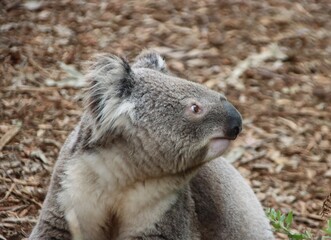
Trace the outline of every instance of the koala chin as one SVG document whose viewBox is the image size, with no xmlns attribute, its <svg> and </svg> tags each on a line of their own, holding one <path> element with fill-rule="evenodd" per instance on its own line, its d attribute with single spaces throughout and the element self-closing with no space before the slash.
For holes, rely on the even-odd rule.
<svg viewBox="0 0 331 240">
<path fill-rule="evenodd" d="M 220 157 L 242 130 L 242 116 L 224 96 L 201 85 L 175 76 L 170 72 L 161 56 L 152 51 L 144 51 L 131 65 L 124 59 L 110 54 L 100 55 L 93 60 L 86 78 L 89 84 L 85 97 L 85 110 L 79 123 L 63 145 L 54 169 L 50 186 L 37 223 L 28 239 L 95 240 L 215 240 L 226 239 L 251 240 L 274 239 L 269 223 L 258 200 L 249 186 L 236 170 L 224 159 Z"/>
</svg>

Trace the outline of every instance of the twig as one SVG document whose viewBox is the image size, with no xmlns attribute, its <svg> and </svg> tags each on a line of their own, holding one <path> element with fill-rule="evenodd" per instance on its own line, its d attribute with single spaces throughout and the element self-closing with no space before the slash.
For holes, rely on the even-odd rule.
<svg viewBox="0 0 331 240">
<path fill-rule="evenodd" d="M 32 198 L 31 197 L 23 196 L 25 195 L 18 191 L 13 191 L 13 195 L 14 194 L 24 199 L 33 203 L 37 205 L 41 208 L 42 206 L 42 204 L 41 204 Z"/>
<path fill-rule="evenodd" d="M 16 124 L 18 125 L 13 126 L 1 137 L 0 142 L 0 152 L 4 146 L 18 133 L 21 128 L 21 124 Z"/>
<path fill-rule="evenodd" d="M 7 182 L 14 183 L 27 186 L 40 186 L 40 183 L 36 182 L 29 182 L 13 178 L 14 179 L 2 177 L 0 175 L 0 180 Z"/>
<path fill-rule="evenodd" d="M 12 223 L 10 222 L 14 223 L 21 222 L 36 223 L 38 221 L 35 219 L 33 219 L 29 217 L 17 218 L 13 217 L 9 217 L 7 218 L 3 218 L 2 220 L 3 222 Z"/>
<path fill-rule="evenodd" d="M 44 164 L 48 165 L 52 165 L 52 162 L 48 160 L 48 159 L 42 151 L 43 150 L 37 149 L 39 150 L 32 151 L 30 155 L 33 158 L 37 158 L 41 160 Z"/>
<path fill-rule="evenodd" d="M 0 198 L 0 203 L 6 200 L 9 196 L 13 190 L 16 185 L 15 183 L 12 183 L 11 187 L 9 189 L 6 193 L 4 197 L 1 199 Z"/>
<path fill-rule="evenodd" d="M 258 159 L 264 157 L 267 153 L 267 151 L 263 151 L 261 152 L 260 152 L 256 154 L 251 157 L 246 159 L 242 159 L 241 162 L 242 163 L 244 164 Z"/>
<path fill-rule="evenodd" d="M 55 146 L 59 149 L 61 148 L 62 144 L 60 142 L 53 139 L 50 139 L 46 138 L 42 141 L 47 144 L 51 144 Z"/>
<path fill-rule="evenodd" d="M 46 77 L 50 77 L 51 75 L 51 73 L 46 70 L 42 67 L 35 61 L 34 61 L 32 56 L 31 55 L 33 54 L 29 54 L 30 56 L 28 58 L 29 63 L 33 66 L 40 70 Z"/>
<path fill-rule="evenodd" d="M 321 210 L 320 214 L 323 218 L 330 217 L 331 217 L 331 192 L 328 196 L 323 202 L 322 210 Z"/>
<path fill-rule="evenodd" d="M 22 209 L 23 207 L 23 209 L 31 205 L 27 204 L 23 204 L 25 205 L 10 206 L 2 207 L 4 206 L 0 207 L 0 211 L 6 211 L 10 210 L 11 212 L 15 212 Z"/>
<path fill-rule="evenodd" d="M 58 90 L 62 88 L 56 87 L 35 87 L 27 86 L 21 85 L 23 86 L 15 87 L 10 87 L 0 88 L 0 90 L 4 91 L 8 91 L 25 92 L 53 92 L 54 90 Z"/>
<path fill-rule="evenodd" d="M 6 240 L 8 239 L 4 237 L 4 236 L 0 234 L 0 239 L 2 240 Z M 1 226 L 1 225 L 0 224 L 0 226 Z"/>
<path fill-rule="evenodd" d="M 262 63 L 267 60 L 271 58 L 274 58 L 278 60 L 284 60 L 287 56 L 282 52 L 278 46 L 278 45 L 273 43 L 273 44 L 268 45 L 265 50 L 265 51 L 262 52 L 257 54 L 253 54 L 249 56 L 244 60 L 237 64 L 237 65 L 228 77 L 225 79 L 228 84 L 235 87 L 235 88 L 239 90 L 243 90 L 244 88 L 244 84 L 240 81 L 239 80 L 240 76 L 248 69 L 252 67 L 258 67 Z"/>
</svg>

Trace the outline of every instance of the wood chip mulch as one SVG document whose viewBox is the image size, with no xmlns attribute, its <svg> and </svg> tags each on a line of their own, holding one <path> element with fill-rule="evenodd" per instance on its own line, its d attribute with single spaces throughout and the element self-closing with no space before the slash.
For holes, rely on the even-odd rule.
<svg viewBox="0 0 331 240">
<path fill-rule="evenodd" d="M 224 1 L 209 0 L 195 1 L 80 1 L 76 0 L 30 1 L 2 0 L 0 4 L 0 239 L 18 239 L 27 238 L 36 220 L 46 193 L 53 165 L 63 142 L 78 121 L 81 113 L 82 83 L 79 79 L 84 71 L 84 62 L 92 57 L 94 53 L 109 52 L 124 55 L 130 60 L 145 48 L 154 48 L 165 57 L 171 70 L 178 75 L 204 84 L 223 93 L 242 113 L 244 120 L 244 131 L 226 155 L 249 182 L 264 206 L 287 211 L 294 210 L 295 228 L 300 231 L 311 230 L 315 236 L 321 236 L 326 217 L 321 215 L 323 203 L 331 191 L 331 20 L 331 1 L 244 0 Z M 278 239 L 287 239 L 279 234 Z"/>
</svg>

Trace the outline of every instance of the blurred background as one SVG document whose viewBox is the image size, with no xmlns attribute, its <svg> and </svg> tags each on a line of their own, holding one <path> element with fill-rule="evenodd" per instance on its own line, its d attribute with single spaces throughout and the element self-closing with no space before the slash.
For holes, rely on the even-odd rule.
<svg viewBox="0 0 331 240">
<path fill-rule="evenodd" d="M 226 155 L 248 181 L 265 207 L 294 212 L 294 226 L 298 231 L 311 230 L 316 237 L 321 235 L 325 220 L 320 214 L 324 200 L 331 192 L 331 38 L 331 1 L 245 0 L 147 1 L 93 1 L 75 0 L 31 1 L 1 0 L 0 5 L 0 239 L 21 239 L 28 236 L 35 222 L 47 189 L 52 168 L 62 144 L 79 119 L 82 109 L 81 97 L 85 84 L 82 80 L 84 65 L 95 53 L 110 52 L 122 55 L 131 60 L 143 49 L 153 48 L 165 57 L 170 69 L 177 75 L 202 83 L 215 90 L 224 93 L 244 116 L 244 131 Z M 278 233 L 278 239 L 287 239 L 284 235 Z"/>
</svg>

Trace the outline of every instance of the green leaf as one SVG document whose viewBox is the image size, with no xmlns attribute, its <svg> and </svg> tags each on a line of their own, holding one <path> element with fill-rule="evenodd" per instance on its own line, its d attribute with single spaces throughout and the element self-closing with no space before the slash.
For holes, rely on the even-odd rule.
<svg viewBox="0 0 331 240">
<path fill-rule="evenodd" d="M 289 237 L 291 239 L 300 239 L 298 240 L 303 239 L 307 239 L 304 235 L 300 234 L 290 234 Z"/>
<path fill-rule="evenodd" d="M 329 234 L 331 238 L 331 217 L 327 222 L 327 228 L 323 229 L 323 230 L 328 236 Z"/>
<path fill-rule="evenodd" d="M 293 213 L 294 212 L 290 211 L 287 216 L 285 220 L 286 226 L 288 228 L 290 228 L 291 225 L 293 220 Z"/>
<path fill-rule="evenodd" d="M 279 210 L 277 210 L 276 214 L 276 218 L 279 220 L 281 217 L 281 211 Z"/>
</svg>

